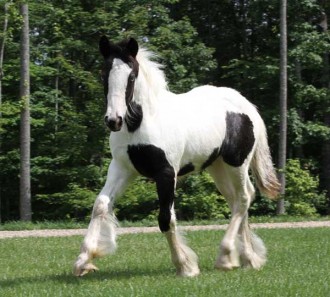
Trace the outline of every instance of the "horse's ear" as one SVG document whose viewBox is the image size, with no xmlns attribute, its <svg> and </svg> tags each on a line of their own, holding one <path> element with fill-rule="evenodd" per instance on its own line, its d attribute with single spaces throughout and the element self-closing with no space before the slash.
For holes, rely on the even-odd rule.
<svg viewBox="0 0 330 297">
<path fill-rule="evenodd" d="M 111 53 L 111 44 L 109 40 L 106 36 L 102 36 L 99 42 L 99 48 L 100 52 L 103 56 L 105 58 L 109 57 Z"/>
<path fill-rule="evenodd" d="M 137 41 L 133 38 L 130 38 L 128 41 L 126 48 L 131 56 L 134 58 L 135 58 L 138 52 L 138 48 L 139 49 Z"/>
</svg>

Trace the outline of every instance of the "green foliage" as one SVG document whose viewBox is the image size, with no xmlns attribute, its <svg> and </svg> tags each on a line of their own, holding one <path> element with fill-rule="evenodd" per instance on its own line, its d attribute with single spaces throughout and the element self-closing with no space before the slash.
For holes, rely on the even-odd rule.
<svg viewBox="0 0 330 297">
<path fill-rule="evenodd" d="M 310 161 L 300 161 L 296 159 L 288 159 L 285 172 L 286 180 L 285 199 L 286 205 L 286 214 L 293 216 L 305 216 L 314 217 L 320 214 L 325 214 L 326 210 L 326 198 L 325 194 L 319 192 L 319 179 L 311 174 L 312 165 Z M 250 215 L 276 215 L 276 202 L 272 201 L 265 197 L 261 196 L 257 196 L 249 211 Z"/>
<path fill-rule="evenodd" d="M 115 213 L 119 220 L 125 220 L 134 221 L 146 219 L 155 219 L 158 214 L 158 200 L 156 190 L 155 183 L 148 180 L 140 177 L 130 185 L 123 196 L 118 199 L 115 206 L 116 206 Z"/>
<path fill-rule="evenodd" d="M 228 205 L 223 196 L 219 194 L 210 175 L 203 171 L 202 173 L 188 176 L 179 181 L 176 193 L 175 207 L 178 219 L 185 220 L 202 219 L 219 219 L 228 218 L 230 211 Z M 129 186 L 124 195 L 118 199 L 115 205 L 116 207 L 115 211 L 117 216 L 120 220 L 128 220 L 132 221 L 141 220 L 155 220 L 158 215 L 158 200 L 156 190 L 155 183 L 143 178 L 139 178 Z"/>
<path fill-rule="evenodd" d="M 174 92 L 180 93 L 185 92 L 198 85 L 212 81 L 211 75 L 216 65 L 216 64 L 212 57 L 213 51 L 212 49 L 206 47 L 199 39 L 196 29 L 192 27 L 188 19 L 184 18 L 185 19 L 158 27 L 155 32 L 155 36 L 151 40 L 154 47 L 160 50 L 160 55 L 166 67 L 165 71 L 170 83 L 170 89 Z"/>
<path fill-rule="evenodd" d="M 215 186 L 213 180 L 209 174 L 203 171 L 202 173 L 194 175 L 190 175 L 186 177 L 179 183 L 177 193 L 177 200 L 176 207 L 178 214 L 178 218 L 186 220 L 199 219 L 219 219 L 228 218 L 230 211 L 228 205 L 223 196 L 220 195 Z"/>
<path fill-rule="evenodd" d="M 45 219 L 54 220 L 59 218 L 66 219 L 70 219 L 74 218 L 79 219 L 84 219 L 91 215 L 91 207 L 95 199 L 95 193 L 90 190 L 85 188 L 81 188 L 79 185 L 71 183 L 68 187 L 66 191 L 62 193 L 46 194 L 40 194 L 36 195 L 36 200 L 40 202 L 40 208 L 36 216 L 41 219 Z M 52 212 L 49 212 L 49 209 L 52 209 Z"/>
<path fill-rule="evenodd" d="M 321 210 L 325 208 L 326 204 L 326 196 L 322 193 L 318 193 L 319 180 L 312 176 L 308 168 L 310 164 L 306 163 L 302 166 L 299 160 L 288 160 L 286 170 L 286 189 L 285 198 L 288 203 L 286 210 L 289 215 L 297 215 L 314 216 L 317 212 L 317 210 Z"/>
<path fill-rule="evenodd" d="M 29 2 L 30 16 L 31 70 L 32 160 L 32 188 L 34 219 L 42 219 L 74 217 L 81 218 L 90 212 L 93 201 L 104 182 L 107 166 L 111 156 L 103 123 L 104 96 L 98 76 L 102 61 L 97 48 L 99 37 L 106 33 L 114 42 L 130 36 L 136 37 L 140 45 L 156 52 L 164 65 L 170 88 L 173 92 L 184 92 L 197 85 L 208 84 L 228 86 L 237 89 L 258 107 L 267 125 L 270 145 L 275 157 L 277 149 L 278 129 L 279 1 L 208 1 L 207 5 L 202 1 L 193 0 L 93 1 L 78 1 L 42 0 Z M 321 151 L 322 144 L 330 139 L 329 125 L 324 120 L 329 110 L 329 76 L 326 70 L 325 53 L 329 51 L 329 33 L 318 34 L 316 29 L 321 11 L 325 11 L 329 18 L 330 6 L 327 2 L 291 0 L 288 6 L 289 44 L 288 71 L 289 77 L 288 152 L 291 158 L 305 158 L 318 165 L 307 175 L 316 181 L 324 166 Z M 12 1 L 9 7 L 9 25 L 6 37 L 2 84 L 2 98 L 0 122 L 1 213 L 4 220 L 18 219 L 19 143 L 19 124 L 20 112 L 19 91 L 19 46 L 21 21 L 18 2 Z M 203 173 L 183 180 L 178 188 L 176 206 L 179 218 L 216 218 L 227 217 L 229 213 L 228 207 L 223 198 L 218 195 L 209 176 Z M 158 208 L 154 184 L 144 179 L 138 179 L 118 202 L 116 211 L 119 218 L 136 220 L 156 217 Z M 316 197 L 298 202 L 290 202 L 289 211 L 300 213 L 326 212 L 322 194 L 317 194 L 319 185 L 311 184 Z M 275 213 L 275 205 L 262 197 L 257 198 L 250 212 L 257 214 Z M 294 178 L 287 183 L 294 189 L 299 180 Z M 1 12 L 7 1 L 0 0 Z M 5 15 L 0 13 L 0 29 Z M 307 192 L 308 183 L 302 188 Z M 0 41 L 4 35 L 0 31 Z M 290 198 L 299 193 L 292 193 Z"/>
<path fill-rule="evenodd" d="M 159 54 L 167 66 L 168 76 L 173 90 L 182 91 L 205 80 L 215 65 L 212 55 L 212 51 L 201 42 L 196 31 L 187 18 L 177 21 L 172 19 L 167 5 L 175 4 L 176 0 L 148 1 L 135 2 L 133 6 L 126 1 L 119 0 L 107 2 L 101 1 L 81 1 L 75 0 L 67 2 L 43 0 L 29 3 L 31 56 L 31 105 L 32 127 L 32 187 L 34 219 L 47 219 L 83 216 L 92 208 L 92 202 L 104 181 L 104 164 L 110 156 L 105 139 L 108 135 L 103 127 L 104 97 L 99 77 L 102 59 L 98 51 L 98 40 L 102 34 L 106 34 L 114 41 L 131 36 L 137 38 L 141 46 L 146 46 Z M 19 146 L 19 112 L 18 91 L 20 18 L 17 5 L 10 6 L 9 25 L 5 48 L 3 87 L 3 100 L 0 119 L 1 163 L 3 169 L 1 179 L 2 216 L 5 220 L 18 218 L 17 199 L 17 187 L 12 185 L 17 183 L 19 160 L 10 156 L 16 154 Z M 138 198 L 131 206 L 145 205 L 151 194 L 142 191 L 140 184 L 136 183 L 128 200 L 132 200 L 133 193 L 140 193 L 144 198 Z M 138 215 L 131 215 L 133 220 L 151 214 L 147 210 L 140 215 L 141 207 L 136 209 Z M 122 212 L 117 214 L 125 219 L 128 214 L 127 207 L 124 201 Z M 201 68 L 200 60 L 207 60 Z M 4 19 L 1 14 L 0 23 Z"/>
</svg>

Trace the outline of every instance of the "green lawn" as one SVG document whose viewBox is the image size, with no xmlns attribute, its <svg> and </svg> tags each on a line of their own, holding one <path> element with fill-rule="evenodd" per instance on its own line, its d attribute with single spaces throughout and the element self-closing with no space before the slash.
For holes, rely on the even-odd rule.
<svg viewBox="0 0 330 297">
<path fill-rule="evenodd" d="M 46 221 L 34 222 L 12 221 L 7 222 L 0 224 L 0 231 L 34 230 L 47 229 L 70 229 L 87 228 L 88 226 L 89 220 L 83 221 L 78 222 L 73 220 L 69 221 Z M 317 216 L 313 217 L 280 215 L 276 216 L 265 216 L 249 217 L 249 223 L 261 223 L 284 222 L 318 221 L 326 221 L 330 220 L 330 216 Z M 230 219 L 218 219 L 216 220 L 205 220 L 183 221 L 179 220 L 178 224 L 182 226 L 191 225 L 211 225 L 213 224 L 217 225 L 228 224 Z M 141 227 L 158 226 L 158 222 L 156 218 L 155 220 L 143 220 L 134 222 L 128 221 L 120 221 L 119 223 L 121 227 Z"/>
<path fill-rule="evenodd" d="M 71 275 L 72 264 L 77 254 L 82 237 L 6 239 L 0 240 L 0 296 L 43 296 L 150 296 L 154 297 L 163 296 L 215 296 L 219 297 L 254 296 L 304 296 L 309 297 L 330 296 L 330 228 L 315 228 L 313 229 L 286 229 L 258 230 L 258 234 L 263 238 L 268 248 L 269 260 L 266 265 L 261 271 L 247 270 L 237 270 L 225 273 L 214 270 L 213 265 L 217 252 L 219 242 L 223 235 L 221 231 L 201 231 L 189 232 L 187 236 L 189 243 L 198 254 L 200 259 L 201 275 L 195 278 L 187 279 L 175 277 L 175 270 L 172 266 L 165 238 L 160 233 L 123 235 L 119 237 L 119 248 L 116 254 L 95 261 L 101 271 L 78 278 Z"/>
</svg>

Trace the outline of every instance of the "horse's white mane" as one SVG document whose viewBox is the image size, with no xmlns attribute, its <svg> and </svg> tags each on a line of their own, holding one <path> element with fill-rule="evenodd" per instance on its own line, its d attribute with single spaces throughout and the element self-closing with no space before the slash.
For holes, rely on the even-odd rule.
<svg viewBox="0 0 330 297">
<path fill-rule="evenodd" d="M 153 90 L 154 95 L 157 95 L 161 91 L 167 89 L 167 83 L 165 75 L 163 70 L 164 66 L 159 63 L 155 62 L 155 59 L 157 59 L 157 55 L 154 53 L 144 48 L 140 48 L 137 56 L 137 60 L 139 63 L 139 70 L 144 76 L 149 88 Z"/>
</svg>

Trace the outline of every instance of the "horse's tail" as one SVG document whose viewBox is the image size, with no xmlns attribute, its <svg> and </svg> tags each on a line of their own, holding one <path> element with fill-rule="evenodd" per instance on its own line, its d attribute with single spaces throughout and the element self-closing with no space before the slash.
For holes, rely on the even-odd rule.
<svg viewBox="0 0 330 297">
<path fill-rule="evenodd" d="M 261 128 L 259 136 L 257 140 L 256 148 L 251 164 L 252 173 L 255 178 L 257 186 L 261 193 L 265 195 L 271 199 L 275 199 L 279 194 L 280 186 L 272 160 L 268 143 L 267 136 L 266 127 L 261 119 Z"/>
</svg>

